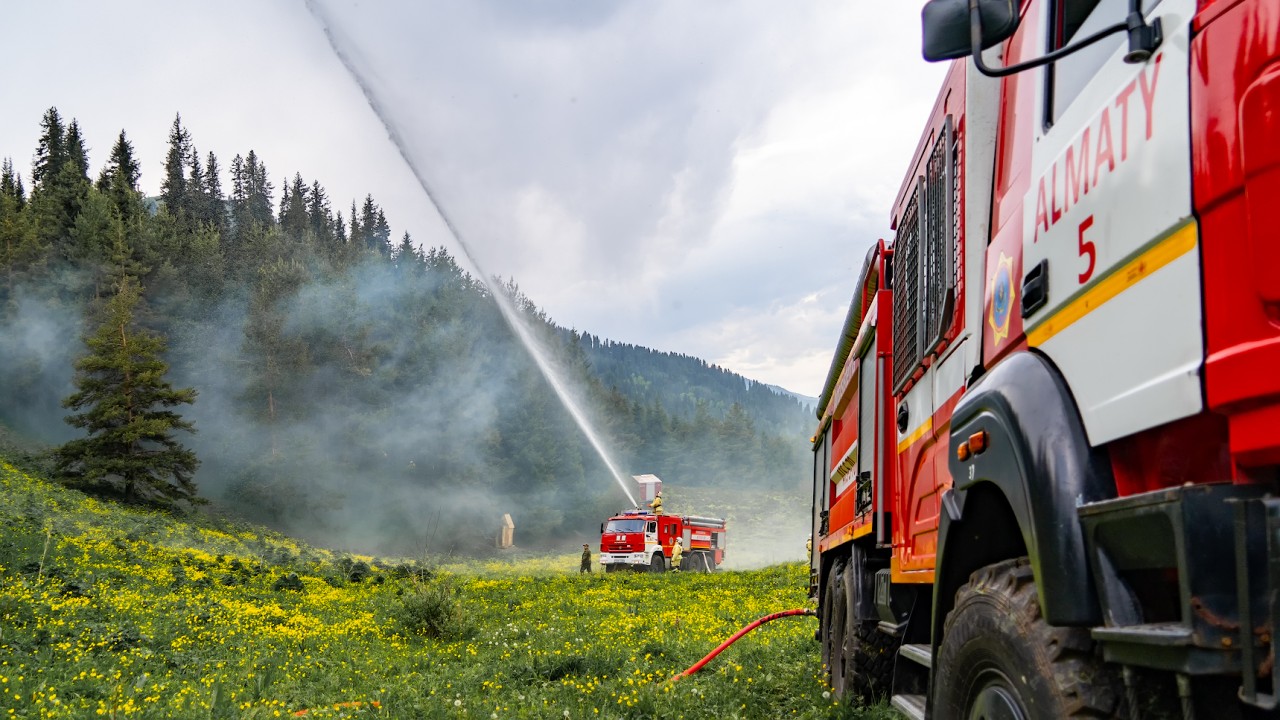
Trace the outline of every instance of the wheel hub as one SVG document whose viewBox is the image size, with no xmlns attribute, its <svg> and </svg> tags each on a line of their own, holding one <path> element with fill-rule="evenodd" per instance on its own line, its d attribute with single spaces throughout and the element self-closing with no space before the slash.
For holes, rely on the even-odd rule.
<svg viewBox="0 0 1280 720">
<path fill-rule="evenodd" d="M 980 687 L 970 704 L 968 716 L 969 720 L 1027 720 L 1027 715 L 1012 688 L 1011 682 L 1002 672 L 988 669 L 979 680 Z"/>
</svg>

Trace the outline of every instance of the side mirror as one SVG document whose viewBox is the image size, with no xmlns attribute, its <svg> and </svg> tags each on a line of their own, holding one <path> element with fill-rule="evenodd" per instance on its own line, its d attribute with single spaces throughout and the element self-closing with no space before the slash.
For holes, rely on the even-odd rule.
<svg viewBox="0 0 1280 720">
<path fill-rule="evenodd" d="M 982 36 L 981 47 L 987 49 L 1012 36 L 1019 24 L 1018 4 L 1013 0 L 929 0 L 922 9 L 923 57 L 930 62 L 966 57 L 972 54 L 971 13 L 971 2 L 977 5 L 981 21 Z"/>
</svg>

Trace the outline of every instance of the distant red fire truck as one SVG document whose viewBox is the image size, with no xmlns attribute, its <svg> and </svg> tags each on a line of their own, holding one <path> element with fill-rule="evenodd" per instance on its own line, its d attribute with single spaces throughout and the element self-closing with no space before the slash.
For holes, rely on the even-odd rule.
<svg viewBox="0 0 1280 720">
<path fill-rule="evenodd" d="M 673 514 L 657 514 L 641 510 L 632 510 L 612 517 L 601 528 L 600 562 L 607 573 L 630 567 L 639 571 L 664 572 L 671 567 L 671 558 L 676 540 L 681 539 L 684 550 L 680 570 L 710 572 L 725 561 L 726 526 L 725 519 Z"/>
</svg>

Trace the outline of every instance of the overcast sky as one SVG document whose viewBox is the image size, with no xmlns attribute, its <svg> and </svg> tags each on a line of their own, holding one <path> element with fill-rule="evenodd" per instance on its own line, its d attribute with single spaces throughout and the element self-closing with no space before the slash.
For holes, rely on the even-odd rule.
<svg viewBox="0 0 1280 720">
<path fill-rule="evenodd" d="M 944 71 L 919 59 L 919 2 L 633 1 L 315 0 L 349 58 L 372 79 L 373 90 L 486 274 L 510 277 L 559 324 L 612 339 L 701 357 L 748 377 L 809 395 L 819 394 L 866 247 L 887 232 L 889 208 Z M 51 105 L 83 126 L 95 178 L 117 133 L 124 128 L 140 154 L 145 192 L 158 193 L 169 125 L 179 111 L 201 154 L 215 151 L 225 171 L 235 154 L 257 150 L 279 189 L 295 172 L 326 187 L 337 211 L 369 192 L 384 207 L 396 238 L 407 229 L 421 245 L 457 248 L 303 0 L 245 0 L 203 4 L 166 2 L 45 2 L 9 4 L 0 37 L 14 68 L 0 85 L 0 157 L 11 157 L 27 183 L 42 113 Z"/>
</svg>

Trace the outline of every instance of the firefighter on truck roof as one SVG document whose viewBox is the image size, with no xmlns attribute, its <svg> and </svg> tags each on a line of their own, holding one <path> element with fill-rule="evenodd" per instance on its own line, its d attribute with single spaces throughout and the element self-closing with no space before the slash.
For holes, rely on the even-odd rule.
<svg viewBox="0 0 1280 720">
<path fill-rule="evenodd" d="M 649 505 L 652 509 L 655 515 L 663 515 L 663 499 L 661 491 L 658 491 Z"/>
</svg>

